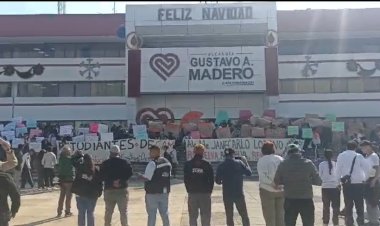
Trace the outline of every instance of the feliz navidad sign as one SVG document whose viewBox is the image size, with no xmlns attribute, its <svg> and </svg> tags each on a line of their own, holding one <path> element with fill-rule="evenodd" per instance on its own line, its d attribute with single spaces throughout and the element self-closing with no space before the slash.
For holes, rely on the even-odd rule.
<svg viewBox="0 0 380 226">
<path fill-rule="evenodd" d="M 260 91 L 265 90 L 265 80 L 264 47 L 228 47 L 224 48 L 210 47 L 204 47 L 200 48 L 176 48 L 154 49 L 142 49 L 142 64 L 141 69 L 142 73 L 142 92 L 158 92 L 179 91 L 184 92 L 221 91 L 251 90 Z"/>
</svg>

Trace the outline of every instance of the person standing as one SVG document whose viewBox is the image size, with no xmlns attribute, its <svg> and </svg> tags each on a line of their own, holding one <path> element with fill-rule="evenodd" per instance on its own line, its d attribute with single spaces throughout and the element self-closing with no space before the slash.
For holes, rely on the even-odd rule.
<svg viewBox="0 0 380 226">
<path fill-rule="evenodd" d="M 128 211 L 128 201 L 129 197 L 128 192 L 128 181 L 131 177 L 133 173 L 132 168 L 128 161 L 120 157 L 120 149 L 118 145 L 113 145 L 110 150 L 110 158 L 102 163 L 100 167 L 100 173 L 101 177 L 104 182 L 104 199 L 106 207 L 105 214 L 105 226 L 111 226 L 112 216 L 114 211 L 115 205 L 117 205 L 120 213 L 121 226 L 128 226 L 127 209 Z"/>
<path fill-rule="evenodd" d="M 197 144 L 194 148 L 194 156 L 191 160 L 186 162 L 184 168 L 184 181 L 188 195 L 189 226 L 197 226 L 197 220 L 200 211 L 201 219 L 201 226 L 210 226 L 211 218 L 211 195 L 213 190 L 214 184 L 214 172 L 212 167 L 210 163 L 202 158 L 206 147 L 201 144 Z"/>
<path fill-rule="evenodd" d="M 243 175 L 252 176 L 252 171 L 248 163 L 248 162 L 244 156 L 240 157 L 241 160 L 234 158 L 235 152 L 232 148 L 228 148 L 224 150 L 225 160 L 217 168 L 216 176 L 215 181 L 218 185 L 223 185 L 223 200 L 225 208 L 227 226 L 234 226 L 233 215 L 234 203 L 242 219 L 243 226 L 249 226 L 250 224 L 245 199 L 243 188 Z"/>
<path fill-rule="evenodd" d="M 20 194 L 12 177 L 8 174 L 4 172 L 0 172 L 0 222 L 0 226 L 8 226 L 11 219 L 15 217 L 20 207 Z M 9 208 L 8 199 L 9 196 L 11 200 L 11 208 Z"/>
<path fill-rule="evenodd" d="M 345 222 L 346 226 L 354 226 L 353 211 L 353 207 L 355 203 L 357 217 L 356 222 L 357 220 L 358 225 L 364 225 L 364 196 L 365 182 L 367 177 L 368 169 L 369 169 L 368 164 L 362 155 L 355 152 L 358 146 L 355 141 L 349 141 L 347 145 L 347 150 L 339 154 L 337 160 L 336 168 L 336 172 L 337 180 L 341 181 L 343 185 L 343 192 L 345 207 Z"/>
<path fill-rule="evenodd" d="M 156 215 L 158 210 L 162 218 L 163 226 L 170 226 L 168 207 L 170 188 L 170 181 L 171 165 L 169 161 L 165 158 L 160 156 L 160 148 L 154 145 L 150 147 L 150 156 L 151 160 L 148 164 L 146 168 L 145 173 L 140 175 L 145 181 L 144 187 L 146 192 L 145 199 L 146 206 L 146 210 L 148 214 L 148 219 L 147 226 L 156 226 Z"/>
<path fill-rule="evenodd" d="M 275 186 L 284 185 L 284 195 L 285 199 L 284 206 L 284 218 L 286 226 L 295 226 L 299 214 L 301 215 L 302 221 L 304 226 L 314 226 L 315 219 L 314 214 L 313 189 L 312 185 L 320 185 L 322 181 L 314 164 L 309 160 L 302 157 L 300 145 L 290 144 L 288 147 L 288 158 L 281 162 L 275 174 L 274 181 Z"/>
<path fill-rule="evenodd" d="M 60 155 L 58 166 L 58 174 L 60 189 L 60 194 L 58 203 L 57 216 L 61 217 L 63 209 L 64 201 L 66 201 L 65 204 L 65 217 L 67 217 L 72 216 L 71 209 L 72 192 L 71 191 L 74 175 L 74 169 L 72 164 L 71 155 L 71 150 L 68 146 L 64 146 Z"/>
<path fill-rule="evenodd" d="M 340 197 L 341 190 L 340 185 L 340 181 L 336 177 L 336 162 L 332 161 L 333 154 L 332 150 L 328 149 L 323 152 L 326 160 L 320 163 L 319 168 L 319 174 L 322 180 L 322 191 L 323 213 L 323 222 L 324 226 L 328 226 L 330 219 L 330 205 L 332 206 L 333 214 L 332 220 L 334 226 L 339 226 Z"/>
<path fill-rule="evenodd" d="M 172 167 L 172 172 L 171 172 L 173 177 L 175 178 L 176 174 L 176 169 L 178 164 L 177 155 L 177 151 L 173 148 L 169 152 L 169 147 L 166 145 L 162 147 L 164 151 L 164 158 L 165 158 L 171 163 Z"/>
<path fill-rule="evenodd" d="M 360 145 L 362 150 L 366 155 L 366 159 L 369 165 L 368 179 L 365 185 L 365 198 L 369 223 L 370 226 L 379 226 L 380 224 L 379 217 L 380 219 L 380 211 L 378 206 L 380 197 L 379 190 L 380 190 L 379 181 L 380 170 L 379 165 L 380 165 L 379 156 L 374 152 L 373 145 L 370 141 L 364 139 Z"/>
<path fill-rule="evenodd" d="M 283 193 L 282 189 L 278 189 L 273 186 L 273 182 L 276 171 L 278 166 L 283 160 L 283 158 L 275 154 L 274 146 L 273 142 L 268 141 L 263 144 L 261 151 L 263 155 L 259 160 L 257 164 L 257 169 L 259 177 L 260 196 L 264 218 L 266 222 L 266 226 L 284 226 L 284 208 L 283 210 L 284 200 Z"/>
<path fill-rule="evenodd" d="M 38 182 L 38 190 L 43 189 L 45 188 L 44 173 L 44 167 L 42 163 L 43 156 L 45 155 L 47 151 L 44 149 L 42 149 L 37 155 L 37 160 L 38 164 L 37 168 Z"/>
<path fill-rule="evenodd" d="M 49 146 L 47 151 L 44 155 L 41 162 L 44 167 L 44 172 L 45 184 L 46 188 L 52 188 L 54 187 L 53 183 L 54 175 L 54 170 L 55 166 L 57 163 L 56 155 L 52 152 L 52 150 L 51 146 Z"/>
<path fill-rule="evenodd" d="M 32 170 L 31 163 L 32 156 L 35 150 L 31 149 L 29 151 L 24 154 L 22 158 L 21 169 L 21 189 L 25 189 L 26 182 L 28 182 L 31 188 L 35 187 L 34 186 L 34 185 L 31 173 L 31 168 Z"/>
<path fill-rule="evenodd" d="M 72 190 L 73 193 L 76 194 L 76 199 L 78 211 L 78 226 L 86 226 L 86 217 L 87 219 L 87 226 L 94 226 L 95 224 L 94 213 L 97 201 L 97 200 L 102 194 L 102 182 L 99 171 L 95 166 L 90 154 L 86 154 L 82 157 L 81 155 L 79 158 L 83 158 L 79 161 L 76 161 L 76 175 L 73 183 Z"/>
</svg>

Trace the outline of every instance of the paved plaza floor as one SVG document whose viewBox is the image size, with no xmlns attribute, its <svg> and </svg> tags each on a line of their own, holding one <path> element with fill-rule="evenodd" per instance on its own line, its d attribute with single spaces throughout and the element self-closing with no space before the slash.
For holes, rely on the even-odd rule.
<svg viewBox="0 0 380 226">
<path fill-rule="evenodd" d="M 37 194 L 33 194 L 23 195 L 21 199 L 22 205 L 18 214 L 11 222 L 10 226 L 32 226 L 36 225 L 51 226 L 76 226 L 77 218 L 77 211 L 75 198 L 73 198 L 72 204 L 74 216 L 66 218 L 56 218 L 56 212 L 58 196 L 58 190 L 54 191 Z M 169 207 L 171 224 L 173 226 L 188 226 L 187 194 L 184 185 L 181 181 L 176 181 L 177 183 L 172 186 L 172 191 L 170 195 Z M 147 215 L 145 209 L 144 197 L 145 193 L 141 185 L 134 185 L 129 188 L 130 198 L 128 208 L 129 226 L 145 226 L 147 221 Z M 262 215 L 259 193 L 258 182 L 245 181 L 245 192 L 248 211 L 252 226 L 264 226 L 265 222 Z M 225 217 L 221 186 L 216 185 L 212 197 L 212 226 L 226 226 Z M 315 226 L 322 226 L 322 210 L 321 193 L 319 187 L 315 187 L 316 222 Z M 98 201 L 95 215 L 96 225 L 101 226 L 105 224 L 103 219 L 105 207 L 102 196 Z M 119 215 L 116 207 L 113 219 L 113 226 L 119 226 Z M 241 220 L 235 208 L 235 225 L 241 225 Z M 157 226 L 161 226 L 162 224 L 160 217 L 157 215 Z M 299 217 L 297 225 L 302 225 Z M 343 225 L 343 219 L 341 219 L 341 225 Z"/>
</svg>

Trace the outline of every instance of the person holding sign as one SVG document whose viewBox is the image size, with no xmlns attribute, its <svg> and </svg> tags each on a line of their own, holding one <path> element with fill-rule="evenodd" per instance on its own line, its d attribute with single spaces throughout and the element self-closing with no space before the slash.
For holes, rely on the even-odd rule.
<svg viewBox="0 0 380 226">
<path fill-rule="evenodd" d="M 242 219 L 243 226 L 249 226 L 250 223 L 247 211 L 244 193 L 243 188 L 243 175 L 252 176 L 252 171 L 247 160 L 244 156 L 234 158 L 235 150 L 228 148 L 224 150 L 225 160 L 218 166 L 215 181 L 219 185 L 223 184 L 223 199 L 225 208 L 226 216 L 226 222 L 228 226 L 234 226 L 233 215 L 234 203 Z"/>
<path fill-rule="evenodd" d="M 6 172 L 16 167 L 18 163 L 18 161 L 13 150 L 11 149 L 11 145 L 6 141 L 4 139 L 0 138 L 0 145 L 1 149 L 0 151 L 5 152 L 6 157 L 5 159 L 1 159 L 0 164 L 0 171 Z"/>
</svg>

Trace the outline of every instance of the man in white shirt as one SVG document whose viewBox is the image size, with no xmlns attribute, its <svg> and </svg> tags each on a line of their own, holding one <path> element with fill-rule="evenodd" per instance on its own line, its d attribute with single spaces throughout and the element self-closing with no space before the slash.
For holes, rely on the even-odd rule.
<svg viewBox="0 0 380 226">
<path fill-rule="evenodd" d="M 52 151 L 52 150 L 51 146 L 47 148 L 47 152 L 44 155 L 41 162 L 44 168 L 45 186 L 48 188 L 52 188 L 54 187 L 53 183 L 54 175 L 54 170 L 56 163 L 57 165 L 57 160 L 56 156 Z"/>
<path fill-rule="evenodd" d="M 278 188 L 275 188 L 273 181 L 277 170 L 278 165 L 283 161 L 283 158 L 275 154 L 274 143 L 266 141 L 263 145 L 261 150 L 263 155 L 259 160 L 257 164 L 257 168 L 259 176 L 260 197 L 261 201 L 263 214 L 266 222 L 266 226 L 284 226 L 284 198 L 282 189 Z"/>
<path fill-rule="evenodd" d="M 379 165 L 380 165 L 379 156 L 374 152 L 372 144 L 370 141 L 364 140 L 360 145 L 361 149 L 366 155 L 366 159 L 370 167 L 369 169 L 368 176 L 369 178 L 366 184 L 365 191 L 365 198 L 366 202 L 369 225 L 376 225 L 376 226 L 380 225 L 380 221 L 379 220 L 380 216 L 380 212 L 378 204 L 379 202 L 379 176 L 380 172 Z"/>
<path fill-rule="evenodd" d="M 364 195 L 365 181 L 367 180 L 368 164 L 362 155 L 355 152 L 357 148 L 357 144 L 354 140 L 347 143 L 347 150 L 338 155 L 337 162 L 336 175 L 338 180 L 341 180 L 342 177 L 350 176 L 351 182 L 349 183 L 343 184 L 343 190 L 345 206 L 345 218 L 346 226 L 354 226 L 353 211 L 353 207 L 355 203 L 357 215 L 357 220 L 358 225 L 364 225 Z M 352 167 L 352 173 L 350 173 Z"/>
</svg>

